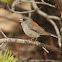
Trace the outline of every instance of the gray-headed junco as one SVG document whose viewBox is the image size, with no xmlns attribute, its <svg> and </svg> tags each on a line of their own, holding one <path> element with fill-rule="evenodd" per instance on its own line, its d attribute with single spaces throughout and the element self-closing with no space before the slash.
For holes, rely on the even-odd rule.
<svg viewBox="0 0 62 62">
<path fill-rule="evenodd" d="M 36 38 L 36 39 L 42 35 L 51 36 L 57 38 L 59 37 L 55 35 L 47 32 L 35 22 L 30 18 L 28 17 L 22 17 L 24 18 L 20 19 L 21 25 L 25 34 L 30 37 L 35 38 Z M 43 47 L 42 47 L 48 54 L 49 52 L 49 51 Z M 60 43 L 59 46 L 60 47 L 61 47 Z"/>
<path fill-rule="evenodd" d="M 25 34 L 29 36 L 29 37 L 36 38 L 40 37 L 40 35 L 44 35 L 51 36 L 58 38 L 56 35 L 52 34 L 47 32 L 35 22 L 30 18 L 28 17 L 22 17 L 24 18 L 20 19 L 21 25 Z"/>
</svg>

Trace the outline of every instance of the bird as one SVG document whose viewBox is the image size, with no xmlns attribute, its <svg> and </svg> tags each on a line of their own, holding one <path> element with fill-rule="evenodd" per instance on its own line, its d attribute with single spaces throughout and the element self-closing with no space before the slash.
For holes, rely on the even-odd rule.
<svg viewBox="0 0 62 62">
<path fill-rule="evenodd" d="M 47 36 L 51 36 L 57 38 L 59 37 L 55 35 L 45 31 L 45 30 L 34 21 L 33 22 L 32 18 L 28 17 L 23 17 L 22 20 L 21 18 L 19 22 L 21 22 L 21 25 L 23 30 L 26 35 L 32 38 L 36 38 L 36 39 L 41 36 L 43 35 Z"/>
<path fill-rule="evenodd" d="M 35 42 L 37 39 L 38 38 L 43 35 L 46 36 L 51 36 L 56 38 L 60 38 L 59 37 L 55 35 L 45 31 L 45 30 L 34 21 L 33 22 L 32 18 L 28 17 L 23 17 L 22 20 L 21 18 L 19 22 L 21 22 L 21 25 L 23 30 L 26 35 L 32 38 L 31 40 L 33 40 L 35 37 Z M 49 52 L 46 48 L 42 47 L 48 54 Z M 60 43 L 59 46 L 60 47 L 61 47 Z"/>
</svg>

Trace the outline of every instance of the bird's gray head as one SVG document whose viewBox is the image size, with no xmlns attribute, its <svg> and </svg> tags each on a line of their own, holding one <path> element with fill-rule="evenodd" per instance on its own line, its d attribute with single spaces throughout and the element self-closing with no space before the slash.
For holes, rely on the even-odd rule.
<svg viewBox="0 0 62 62">
<path fill-rule="evenodd" d="M 30 18 L 28 17 L 24 17 L 21 19 L 20 20 L 21 23 L 25 22 L 26 23 L 30 23 L 34 21 Z"/>
</svg>

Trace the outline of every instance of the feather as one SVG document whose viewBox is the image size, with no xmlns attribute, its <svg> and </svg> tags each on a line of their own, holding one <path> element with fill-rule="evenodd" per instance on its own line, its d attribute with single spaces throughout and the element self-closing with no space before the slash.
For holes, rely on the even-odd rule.
<svg viewBox="0 0 62 62">
<path fill-rule="evenodd" d="M 40 34 L 40 35 L 44 35 L 51 36 L 57 38 L 59 38 L 55 35 L 47 32 L 45 30 L 36 23 L 35 22 L 35 26 L 33 23 L 31 23 L 27 25 L 30 27 L 31 31 L 32 30 Z M 31 25 L 30 26 L 30 24 L 31 24 Z"/>
</svg>

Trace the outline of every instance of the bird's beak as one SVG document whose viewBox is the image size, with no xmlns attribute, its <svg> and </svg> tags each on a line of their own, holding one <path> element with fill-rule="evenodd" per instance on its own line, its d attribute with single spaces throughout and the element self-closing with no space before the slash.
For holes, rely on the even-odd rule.
<svg viewBox="0 0 62 62">
<path fill-rule="evenodd" d="M 23 18 L 22 20 L 21 18 L 19 22 L 23 22 Z"/>
</svg>

